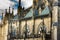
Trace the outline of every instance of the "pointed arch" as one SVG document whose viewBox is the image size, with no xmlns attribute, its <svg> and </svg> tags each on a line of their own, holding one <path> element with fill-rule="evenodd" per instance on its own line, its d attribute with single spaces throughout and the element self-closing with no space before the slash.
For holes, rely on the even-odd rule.
<svg viewBox="0 0 60 40">
<path fill-rule="evenodd" d="M 30 30 L 29 25 L 25 25 L 23 28 L 24 29 L 23 32 L 24 36 L 25 34 L 25 37 L 30 35 Z"/>
<path fill-rule="evenodd" d="M 44 23 L 44 26 L 42 21 L 38 26 L 37 34 L 40 34 L 44 32 L 45 34 L 46 32 L 46 27 Z"/>
</svg>

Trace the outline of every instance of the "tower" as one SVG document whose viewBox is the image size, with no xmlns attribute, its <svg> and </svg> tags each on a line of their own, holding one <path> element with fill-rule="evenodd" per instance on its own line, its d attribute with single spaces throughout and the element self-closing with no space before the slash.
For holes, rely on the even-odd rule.
<svg viewBox="0 0 60 40">
<path fill-rule="evenodd" d="M 21 0 L 19 0 L 19 4 L 18 9 L 17 11 L 19 16 L 21 16 L 21 12 L 22 8 L 21 5 Z"/>
<path fill-rule="evenodd" d="M 20 21 L 22 14 L 21 16 L 22 12 L 21 14 L 22 9 L 21 4 L 21 0 L 19 0 L 18 12 L 17 10 L 18 14 L 19 24 L 19 31 L 18 35 L 20 35 L 18 37 L 22 36 L 21 35 L 21 21 Z"/>
<path fill-rule="evenodd" d="M 12 16 L 14 12 L 14 8 L 12 8 Z"/>
</svg>

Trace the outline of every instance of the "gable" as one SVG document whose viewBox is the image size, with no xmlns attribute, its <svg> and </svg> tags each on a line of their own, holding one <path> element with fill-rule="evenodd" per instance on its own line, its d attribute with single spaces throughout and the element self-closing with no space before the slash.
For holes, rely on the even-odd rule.
<svg viewBox="0 0 60 40">
<path fill-rule="evenodd" d="M 42 11 L 40 15 L 39 14 L 38 10 L 35 10 L 35 16 L 42 16 L 46 15 L 50 13 L 50 11 L 47 5 L 43 11 Z M 28 12 L 24 18 L 28 18 L 33 16 L 33 9 L 31 8 L 29 12 Z"/>
</svg>

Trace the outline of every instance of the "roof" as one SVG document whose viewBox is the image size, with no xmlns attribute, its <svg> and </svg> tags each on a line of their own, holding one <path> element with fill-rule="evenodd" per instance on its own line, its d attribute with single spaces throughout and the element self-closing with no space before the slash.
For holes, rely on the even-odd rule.
<svg viewBox="0 0 60 40">
<path fill-rule="evenodd" d="M 33 15 L 33 10 L 31 8 L 30 10 L 24 18 L 32 17 Z"/>
<path fill-rule="evenodd" d="M 40 15 L 37 14 L 39 14 L 37 10 L 35 10 L 35 16 L 41 16 L 46 15 L 50 13 L 48 6 L 47 5 L 45 9 L 44 9 Z M 28 18 L 33 16 L 33 9 L 29 9 L 31 10 L 28 12 L 24 18 Z"/>
<path fill-rule="evenodd" d="M 41 15 L 45 15 L 50 13 L 48 6 L 46 6 L 46 8 L 42 11 Z"/>
<path fill-rule="evenodd" d="M 15 15 L 13 19 L 9 19 L 12 20 L 18 20 L 18 15 Z"/>
<path fill-rule="evenodd" d="M 47 15 L 51 12 L 50 11 L 47 5 L 45 8 L 40 15 L 39 15 L 38 10 L 35 10 L 35 16 L 41 16 Z M 33 9 L 31 8 L 29 12 L 28 12 L 24 18 L 28 18 L 33 16 Z M 15 15 L 13 19 L 14 20 L 18 20 L 18 15 Z"/>
<path fill-rule="evenodd" d="M 14 19 L 18 19 L 18 15 L 16 15 L 15 14 Z"/>
</svg>

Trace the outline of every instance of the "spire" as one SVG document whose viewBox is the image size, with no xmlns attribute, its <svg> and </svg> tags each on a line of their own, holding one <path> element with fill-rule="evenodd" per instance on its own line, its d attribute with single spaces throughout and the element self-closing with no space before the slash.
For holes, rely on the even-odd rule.
<svg viewBox="0 0 60 40">
<path fill-rule="evenodd" d="M 18 14 L 19 16 L 22 9 L 21 4 L 21 0 L 19 0 L 19 4 L 18 8 L 17 12 L 18 10 Z"/>
<path fill-rule="evenodd" d="M 14 8 L 12 8 L 12 16 L 14 12 Z"/>
<path fill-rule="evenodd" d="M 5 13 L 7 13 L 7 9 L 5 9 Z"/>
<path fill-rule="evenodd" d="M 9 8 L 9 14 L 10 12 L 10 6 Z"/>
<path fill-rule="evenodd" d="M 3 12 L 2 14 L 2 21 L 3 19 Z"/>
<path fill-rule="evenodd" d="M 21 0 L 19 0 L 19 6 L 21 6 Z"/>
</svg>

